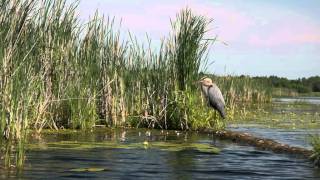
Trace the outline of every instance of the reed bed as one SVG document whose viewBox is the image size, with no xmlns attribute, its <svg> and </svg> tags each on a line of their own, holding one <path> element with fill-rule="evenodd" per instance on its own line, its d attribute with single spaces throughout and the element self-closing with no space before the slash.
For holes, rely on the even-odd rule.
<svg viewBox="0 0 320 180">
<path fill-rule="evenodd" d="M 0 37 L 2 41 L 0 48 L 0 131 L 4 138 L 0 138 L 1 143 L 13 140 L 18 149 L 4 148 L 4 152 L 19 151 L 18 156 L 23 156 L 23 146 L 22 141 L 27 135 L 29 130 L 35 130 L 39 133 L 45 128 L 59 129 L 61 128 L 90 129 L 98 125 L 104 125 L 112 127 L 124 126 L 172 129 L 195 129 L 211 127 L 215 129 L 224 129 L 224 123 L 203 101 L 196 80 L 203 76 L 198 73 L 204 69 L 200 66 L 207 63 L 207 54 L 211 45 L 214 41 L 207 38 L 208 28 L 212 20 L 193 14 L 190 9 L 183 9 L 172 23 L 172 30 L 168 37 L 163 40 L 159 49 L 153 50 L 150 44 L 141 44 L 131 33 L 129 39 L 124 40 L 119 30 L 115 28 L 115 20 L 96 13 L 90 21 L 84 24 L 80 23 L 76 14 L 77 2 L 66 6 L 66 0 L 49 1 L 41 0 L 2 0 L 0 4 Z M 238 100 L 238 87 L 235 83 L 241 84 L 242 82 L 229 81 L 228 78 L 217 80 L 223 84 L 222 89 L 226 90 L 225 97 L 233 97 L 227 99 L 228 106 L 234 106 L 234 102 Z M 260 94 L 258 89 L 253 91 L 246 84 L 241 91 L 244 96 L 242 100 L 251 101 L 253 97 L 258 101 L 262 101 L 264 94 Z M 22 164 L 21 158 L 16 158 L 16 164 Z M 6 159 L 8 165 L 11 159 Z"/>
<path fill-rule="evenodd" d="M 23 135 L 24 130 L 34 129 L 40 132 L 44 128 L 79 128 L 84 129 L 93 127 L 98 124 L 104 124 L 108 126 L 132 126 L 183 129 L 188 129 L 193 122 L 187 119 L 193 115 L 189 109 L 193 107 L 188 98 L 196 98 L 201 97 L 195 82 L 199 77 L 200 65 L 205 60 L 210 44 L 210 40 L 204 40 L 208 26 L 212 22 L 204 17 L 194 15 L 190 9 L 185 9 L 180 12 L 172 24 L 172 31 L 167 39 L 163 40 L 159 49 L 155 51 L 150 48 L 150 44 L 144 45 L 138 42 L 132 34 L 128 40 L 124 40 L 119 31 L 114 27 L 115 21 L 97 14 L 86 24 L 81 24 L 75 13 L 77 7 L 76 3 L 67 6 L 65 0 L 53 1 L 32 0 L 16 1 L 5 0 L 1 2 L 1 38 L 5 41 L 1 45 L 0 61 L 1 65 L 1 131 L 7 139 L 20 139 Z"/>
</svg>

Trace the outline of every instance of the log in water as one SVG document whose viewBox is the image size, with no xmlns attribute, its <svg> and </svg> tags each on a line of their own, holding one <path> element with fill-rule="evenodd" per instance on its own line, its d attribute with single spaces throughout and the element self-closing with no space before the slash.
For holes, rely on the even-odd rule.
<svg viewBox="0 0 320 180">
<path fill-rule="evenodd" d="M 303 148 L 290 146 L 289 145 L 277 142 L 275 140 L 253 136 L 252 134 L 239 132 L 235 132 L 226 130 L 220 131 L 216 131 L 208 129 L 206 129 L 202 132 L 211 133 L 221 139 L 225 139 L 230 140 L 234 142 L 252 145 L 252 146 L 263 149 L 264 150 L 270 150 L 276 153 L 283 153 L 302 156 L 308 158 L 314 153 L 312 152 L 314 151 Z"/>
</svg>

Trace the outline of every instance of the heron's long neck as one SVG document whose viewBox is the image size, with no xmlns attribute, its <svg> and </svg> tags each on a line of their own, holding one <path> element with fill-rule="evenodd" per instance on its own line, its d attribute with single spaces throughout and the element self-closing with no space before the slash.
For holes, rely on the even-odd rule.
<svg viewBox="0 0 320 180">
<path fill-rule="evenodd" d="M 202 85 L 201 87 L 202 91 L 202 93 L 206 96 L 208 96 L 208 88 L 210 87 Z"/>
</svg>

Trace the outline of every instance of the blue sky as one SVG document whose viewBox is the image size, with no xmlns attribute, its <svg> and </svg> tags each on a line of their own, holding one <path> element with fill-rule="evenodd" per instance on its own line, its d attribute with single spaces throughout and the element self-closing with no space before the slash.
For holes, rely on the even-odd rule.
<svg viewBox="0 0 320 180">
<path fill-rule="evenodd" d="M 200 14 L 214 19 L 211 28 L 210 36 L 218 35 L 219 40 L 226 42 L 227 46 L 222 43 L 217 42 L 210 51 L 210 61 L 213 62 L 207 71 L 222 75 L 228 74 L 237 75 L 244 74 L 254 76 L 276 75 L 293 79 L 301 77 L 307 77 L 316 75 L 320 75 L 320 0 L 314 0 L 232 0 L 190 0 L 186 1 L 180 0 L 163 0 L 159 1 L 149 0 L 81 0 L 79 6 L 78 12 L 82 20 L 86 20 L 89 16 L 93 16 L 96 9 L 101 13 L 106 15 L 115 16 L 118 22 L 122 21 L 121 27 L 125 33 L 128 29 L 137 36 L 142 42 L 146 32 L 156 45 L 161 38 L 167 36 L 170 31 L 170 18 L 174 19 L 179 10 L 187 6 L 193 10 L 196 14 Z"/>
</svg>

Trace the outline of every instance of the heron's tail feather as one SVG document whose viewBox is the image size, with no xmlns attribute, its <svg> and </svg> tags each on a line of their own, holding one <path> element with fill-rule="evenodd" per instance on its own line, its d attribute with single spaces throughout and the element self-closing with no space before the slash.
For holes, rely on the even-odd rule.
<svg viewBox="0 0 320 180">
<path fill-rule="evenodd" d="M 222 108 L 218 110 L 221 117 L 224 119 L 226 118 L 226 114 L 224 108 Z"/>
</svg>

